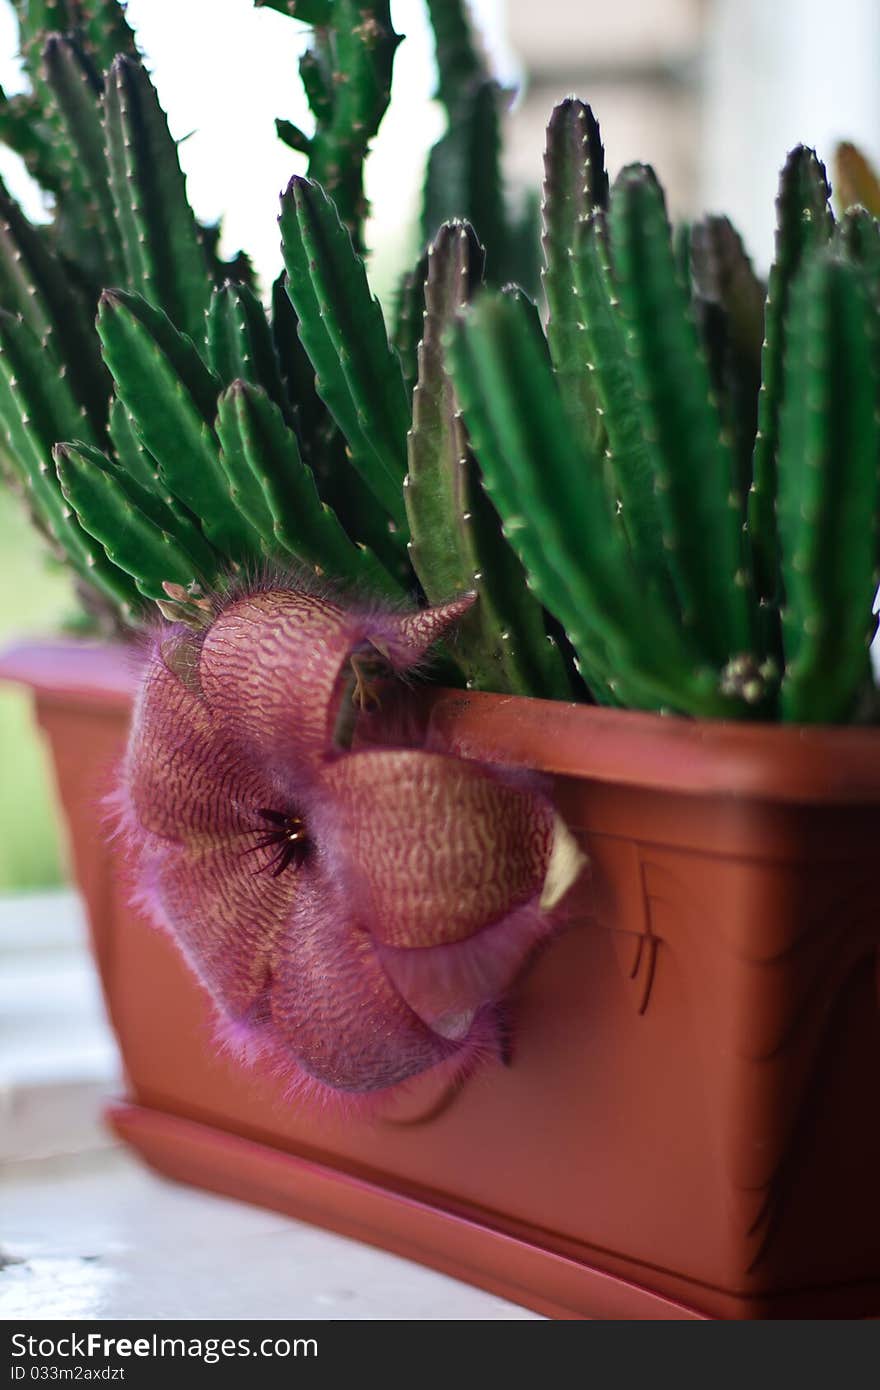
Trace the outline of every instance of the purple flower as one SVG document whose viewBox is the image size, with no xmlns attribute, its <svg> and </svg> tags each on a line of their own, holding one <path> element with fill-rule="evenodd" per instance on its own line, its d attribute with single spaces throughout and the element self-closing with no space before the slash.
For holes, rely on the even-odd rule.
<svg viewBox="0 0 880 1390">
<path fill-rule="evenodd" d="M 400 742 L 382 715 L 372 714 L 393 678 L 410 672 L 473 598 L 410 614 L 352 607 L 299 590 L 277 587 L 245 593 L 227 602 L 202 632 L 167 626 L 151 646 L 134 717 L 118 800 L 133 855 L 139 900 L 172 935 L 217 1007 L 226 1032 L 305 1091 L 364 1097 L 442 1065 L 460 1069 L 500 1043 L 499 1001 L 558 919 L 554 909 L 584 862 L 548 798 L 529 777 Z M 358 740 L 362 724 L 378 725 L 384 742 Z"/>
</svg>

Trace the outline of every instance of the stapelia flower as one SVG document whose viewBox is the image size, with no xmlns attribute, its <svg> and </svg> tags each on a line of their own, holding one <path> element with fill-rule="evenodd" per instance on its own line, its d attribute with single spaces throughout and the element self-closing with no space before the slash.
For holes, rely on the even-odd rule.
<svg viewBox="0 0 880 1390">
<path fill-rule="evenodd" d="M 202 632 L 172 625 L 156 638 L 147 659 L 118 798 L 133 853 L 139 900 L 171 934 L 213 999 L 227 1032 L 307 1091 L 364 1096 L 393 1087 L 433 1067 L 464 1067 L 500 1043 L 498 1003 L 537 946 L 553 928 L 555 906 L 578 873 L 583 860 L 545 793 L 523 776 L 416 746 L 354 740 L 360 711 L 376 706 L 384 681 L 412 670 L 472 599 L 407 614 L 350 607 L 300 590 L 271 587 L 238 595 L 223 606 Z"/>
</svg>

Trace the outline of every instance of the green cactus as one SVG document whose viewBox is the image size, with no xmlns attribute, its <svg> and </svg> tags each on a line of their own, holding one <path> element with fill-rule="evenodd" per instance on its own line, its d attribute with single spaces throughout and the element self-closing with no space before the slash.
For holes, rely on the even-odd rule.
<svg viewBox="0 0 880 1390">
<path fill-rule="evenodd" d="M 347 439 L 354 466 L 405 539 L 406 519 L 401 487 L 406 473 L 406 435 L 409 423 L 409 406 L 399 360 L 389 344 L 381 308 L 369 289 L 365 269 L 331 200 L 319 185 L 294 177 L 282 201 L 281 228 L 288 292 L 298 317 L 300 338 L 315 368 L 316 387 Z"/>
<path fill-rule="evenodd" d="M 53 453 L 62 493 L 76 514 L 82 529 L 100 543 L 112 564 L 131 575 L 141 593 L 155 600 L 164 599 L 166 582 L 186 586 L 206 576 L 216 578 L 217 564 L 198 532 L 192 527 L 192 550 L 183 543 L 173 513 L 156 505 L 153 495 L 142 489 L 98 450 L 75 444 L 57 444 Z"/>
<path fill-rule="evenodd" d="M 880 419 L 876 405 L 880 365 L 876 300 L 863 270 L 831 251 L 810 255 L 792 282 L 788 329 L 790 344 L 785 367 L 778 453 L 778 516 L 784 597 L 782 617 L 785 663 L 781 700 L 782 718 L 798 721 L 838 723 L 850 720 L 871 680 L 868 647 L 875 628 L 871 606 L 880 578 Z"/>
<path fill-rule="evenodd" d="M 511 96 L 492 77 L 477 41 L 464 0 L 426 0 L 435 40 L 438 75 L 437 97 L 445 108 L 448 127 L 429 155 L 423 194 L 422 239 L 428 244 L 444 222 L 460 217 L 472 224 L 487 252 L 485 272 L 488 282 L 499 286 L 514 279 L 532 294 L 539 289 L 539 248 L 533 231 L 536 224 L 533 199 L 528 198 L 522 211 L 513 210 L 505 194 L 501 166 L 503 120 Z"/>
<path fill-rule="evenodd" d="M 178 327 L 195 340 L 201 335 L 211 292 L 211 275 L 199 227 L 188 203 L 175 146 L 144 67 L 122 55 L 115 60 L 107 78 L 105 102 L 105 123 L 110 183 L 120 231 L 128 285 L 165 311 Z"/>
<path fill-rule="evenodd" d="M 834 225 L 823 165 L 804 147 L 790 154 L 779 185 L 777 252 L 766 294 L 731 223 L 714 216 L 670 232 L 662 190 L 650 169 L 630 165 L 609 189 L 598 125 L 588 107 L 568 97 L 550 117 L 539 230 L 533 196 L 514 212 L 499 176 L 506 94 L 491 77 L 462 0 L 429 0 L 447 130 L 430 155 L 423 222 L 433 243 L 401 286 L 391 340 L 363 260 L 363 163 L 387 105 L 396 44 L 387 0 L 263 0 L 271 8 L 314 27 L 300 70 L 315 121 L 309 133 L 279 121 L 279 135 L 309 163 L 283 196 L 280 221 L 285 266 L 266 312 L 244 255 L 221 262 L 217 230 L 196 221 L 164 115 L 117 0 L 15 0 L 29 91 L 0 101 L 0 138 L 18 151 L 54 201 L 50 223 L 34 227 L 0 185 L 0 474 L 21 497 L 55 555 L 65 557 L 96 603 L 136 627 L 152 609 L 199 625 L 210 597 L 243 568 L 298 566 L 363 593 L 440 602 L 473 588 L 478 598 L 435 676 L 475 687 L 562 699 L 583 697 L 570 657 L 595 701 L 696 717 L 835 722 L 878 717 L 868 652 L 880 554 L 880 225 L 868 208 L 850 205 Z M 843 203 L 869 184 L 865 167 L 843 150 Z M 534 301 L 543 247 L 544 315 Z"/>
<path fill-rule="evenodd" d="M 405 482 L 407 511 L 412 536 L 411 558 L 429 601 L 437 604 L 468 590 L 476 591 L 477 603 L 459 627 L 455 654 L 472 687 L 564 697 L 571 691 L 562 660 L 549 640 L 540 607 L 527 589 L 524 572 L 502 536 L 498 516 L 484 492 L 446 365 L 444 339 L 458 312 L 469 302 L 482 278 L 483 250 L 467 223 L 445 223 L 429 250 L 424 302 L 426 306 L 409 443 L 409 471 Z"/>
<path fill-rule="evenodd" d="M 288 121 L 276 121 L 277 134 L 292 148 L 308 157 L 308 176 L 320 183 L 333 202 L 358 251 L 363 251 L 363 225 L 368 211 L 363 184 L 363 167 L 369 148 L 389 104 L 394 56 L 402 37 L 394 32 L 390 12 L 390 0 L 254 0 L 258 7 L 262 4 L 313 26 L 312 44 L 300 61 L 300 74 L 315 122 L 314 132 L 309 136 Z"/>
<path fill-rule="evenodd" d="M 752 481 L 748 507 L 748 525 L 753 551 L 758 596 L 778 604 L 780 562 L 775 514 L 776 476 L 784 358 L 786 350 L 786 327 L 791 285 L 810 250 L 826 243 L 832 234 L 833 218 L 829 205 L 830 192 L 824 168 L 814 151 L 800 145 L 789 155 L 781 176 L 777 207 L 776 259 L 770 273 L 765 319 L 765 339 L 762 357 L 762 376 L 758 402 L 758 427 L 752 467 Z"/>
<path fill-rule="evenodd" d="M 698 329 L 709 360 L 710 380 L 720 409 L 723 427 L 731 442 L 735 466 L 734 485 L 745 506 L 751 480 L 751 465 L 757 430 L 757 403 L 761 380 L 761 356 L 764 333 L 765 287 L 755 274 L 739 236 L 727 218 L 714 216 L 695 223 L 690 230 L 691 251 L 689 265 Z"/>
<path fill-rule="evenodd" d="M 301 460 L 296 437 L 267 393 L 239 379 L 220 398 L 216 432 L 222 444 L 221 463 L 235 486 L 236 503 L 263 536 L 274 539 L 285 553 L 314 568 L 318 576 L 328 575 L 399 597 L 403 594 L 400 586 L 367 547 L 352 543 L 330 507 L 320 499 L 311 473 Z"/>
<path fill-rule="evenodd" d="M 576 275 L 575 247 L 580 226 L 594 210 L 608 207 L 609 187 L 599 127 L 589 107 L 571 97 L 555 108 L 548 126 L 544 163 L 543 214 L 543 245 L 545 265 L 541 275 L 548 308 L 547 336 L 555 373 L 573 431 L 588 433 L 598 448 L 604 441 L 604 430 L 596 390 L 589 371 L 590 350 L 587 344 Z"/>
<path fill-rule="evenodd" d="M 270 324 L 260 301 L 247 285 L 230 281 L 213 292 L 207 315 L 206 346 L 207 363 L 223 383 L 241 379 L 262 387 L 287 417 L 292 413 Z"/>
</svg>

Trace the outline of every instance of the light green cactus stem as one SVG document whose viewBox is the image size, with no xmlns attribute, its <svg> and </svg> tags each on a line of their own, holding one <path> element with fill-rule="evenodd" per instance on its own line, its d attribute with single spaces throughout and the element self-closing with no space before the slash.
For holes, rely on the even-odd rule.
<svg viewBox="0 0 880 1390">
<path fill-rule="evenodd" d="M 783 628 L 785 671 L 781 691 L 782 716 L 789 721 L 836 723 L 852 718 L 861 695 L 870 684 L 869 639 L 873 632 L 872 606 L 878 583 L 878 518 L 880 514 L 880 423 L 877 411 L 880 365 L 876 304 L 863 271 L 832 252 L 809 253 L 791 285 L 778 464 L 778 516 L 784 592 Z"/>
<path fill-rule="evenodd" d="M 51 31 L 76 34 L 91 61 L 101 70 L 108 68 L 117 54 L 124 53 L 136 59 L 138 52 L 134 34 L 125 17 L 125 5 L 116 0 L 12 0 L 20 23 L 22 46 L 30 62 L 35 61 L 29 53 L 33 44 L 41 45 L 43 36 Z"/>
<path fill-rule="evenodd" d="M 124 263 L 111 190 L 101 109 L 104 81 L 79 45 L 68 37 L 55 34 L 48 37 L 43 53 L 45 80 L 54 98 L 65 140 L 65 160 L 70 169 L 76 171 L 77 195 L 82 205 L 79 213 L 83 233 L 88 233 L 97 244 L 97 250 L 88 249 L 88 256 L 96 262 L 103 282 L 112 284 L 119 283 L 124 275 Z"/>
<path fill-rule="evenodd" d="M 84 407 L 91 429 L 98 439 L 103 435 L 110 382 L 100 358 L 99 346 L 83 302 L 72 287 L 68 273 L 50 248 L 44 233 L 30 224 L 17 205 L 4 190 L 0 190 L 0 304 L 8 311 L 19 315 L 36 336 L 58 369 L 63 369 L 73 393 Z"/>
<path fill-rule="evenodd" d="M 307 180 L 294 177 L 283 199 L 281 220 L 283 254 L 288 274 L 288 291 L 299 321 L 299 333 L 314 368 L 317 388 L 347 440 L 353 464 L 404 538 L 407 525 L 401 487 L 406 471 L 406 436 L 409 423 L 409 406 L 399 360 L 389 345 L 381 309 L 368 286 L 365 269 L 333 204 L 322 188 Z"/>
<path fill-rule="evenodd" d="M 677 277 L 663 194 L 651 170 L 631 165 L 620 175 L 613 191 L 609 221 L 614 269 L 645 434 L 650 446 L 663 539 L 685 626 L 713 664 L 722 665 L 732 657 L 754 652 L 756 640 L 747 551 L 742 526 L 742 499 L 736 494 L 732 453 L 722 434 L 719 413 L 712 399 L 707 365 L 699 345 L 687 294 Z"/>
<path fill-rule="evenodd" d="M 735 485 L 745 504 L 751 482 L 752 459 L 757 427 L 757 403 L 761 380 L 761 356 L 764 333 L 765 288 L 755 274 L 741 240 L 727 217 L 713 216 L 698 222 L 692 227 L 690 267 L 698 325 L 708 356 L 713 389 L 720 406 L 723 423 L 732 445 L 736 469 Z"/>
<path fill-rule="evenodd" d="M 105 127 L 111 187 L 129 286 L 167 313 L 172 322 L 196 341 L 201 339 L 211 292 L 211 279 L 203 239 L 187 199 L 176 148 L 154 90 L 142 65 L 122 56 L 114 61 L 105 83 Z"/>
<path fill-rule="evenodd" d="M 529 592 L 521 565 L 503 538 L 497 514 L 482 489 L 451 379 L 446 372 L 444 338 L 458 311 L 468 303 L 482 276 L 483 252 L 472 229 L 465 223 L 450 223 L 443 226 L 430 249 L 423 301 L 426 305 L 423 338 L 419 348 L 419 377 L 413 399 L 413 423 L 409 438 L 409 470 L 404 489 L 412 539 L 411 559 L 429 601 L 437 604 L 474 589 L 478 601 L 457 629 L 455 654 L 470 683 L 477 688 L 564 697 L 571 693 L 563 662 L 548 638 L 540 606 Z"/>
<path fill-rule="evenodd" d="M 783 369 L 787 337 L 786 328 L 791 284 L 808 252 L 828 242 L 834 225 L 829 203 L 830 192 L 824 166 L 812 150 L 800 145 L 788 156 L 781 175 L 777 205 L 776 257 L 770 273 L 765 314 L 765 339 L 762 356 L 762 379 L 758 407 L 758 427 L 752 467 L 752 486 L 748 503 L 748 523 L 755 568 L 757 593 L 760 599 L 775 603 L 779 596 L 779 555 L 776 522 L 776 476 L 783 383 Z"/>
<path fill-rule="evenodd" d="M 245 285 L 228 282 L 213 293 L 207 317 L 207 361 L 222 382 L 227 385 L 238 379 L 245 380 L 262 387 L 287 417 L 293 418 L 289 402 L 271 329 L 262 305 L 252 290 Z"/>
<path fill-rule="evenodd" d="M 358 251 L 363 249 L 362 227 L 368 211 L 363 184 L 363 163 L 389 103 L 394 55 L 401 38 L 393 29 L 389 0 L 279 0 L 269 6 L 315 26 L 312 44 L 300 61 L 300 74 L 315 121 L 315 131 L 310 137 L 286 120 L 277 122 L 278 134 L 291 146 L 309 156 L 308 175 L 319 182 L 334 201 Z"/>
<path fill-rule="evenodd" d="M 264 391 L 244 381 L 237 381 L 220 397 L 217 430 L 222 446 L 221 459 L 238 506 L 266 539 L 268 551 L 285 553 L 314 569 L 321 576 L 332 576 L 376 592 L 402 597 L 403 591 L 368 548 L 356 544 L 348 537 L 331 508 L 319 497 L 312 474 L 301 458 L 296 438 L 279 410 Z"/>
<path fill-rule="evenodd" d="M 404 275 L 398 287 L 393 342 L 399 356 L 406 386 L 411 396 L 418 377 L 418 351 L 423 331 L 425 308 L 424 288 L 428 272 L 428 252 L 424 251 L 414 268 Z"/>
<path fill-rule="evenodd" d="M 193 527 L 190 537 L 198 550 L 198 557 L 186 549 L 171 512 L 166 512 L 154 496 L 141 488 L 101 452 L 83 445 L 69 443 L 54 446 L 54 460 L 63 495 L 75 512 L 83 530 L 100 543 L 112 564 L 132 577 L 143 596 L 159 601 L 167 598 L 166 582 L 186 587 L 207 578 L 215 579 L 218 567 L 216 553 L 210 551 Z"/>
<path fill-rule="evenodd" d="M 544 264 L 542 278 L 548 309 L 547 337 L 561 395 L 574 431 L 587 431 L 598 448 L 604 443 L 604 429 L 598 405 L 577 282 L 574 250 L 581 222 L 597 208 L 607 208 L 609 188 L 599 127 L 589 107 L 570 97 L 554 109 L 547 130 L 542 208 Z"/>
<path fill-rule="evenodd" d="M 609 687 L 610 696 L 647 708 L 669 707 L 693 714 L 720 715 L 737 712 L 742 703 L 720 695 L 717 674 L 702 662 L 686 636 L 640 584 L 618 528 L 614 527 L 603 479 L 598 469 L 588 466 L 568 426 L 546 355 L 541 349 L 523 303 L 512 297 L 485 295 L 469 313 L 450 346 L 453 378 L 488 490 L 500 512 L 506 535 L 518 552 L 542 601 L 565 626 L 587 681 Z"/>
<path fill-rule="evenodd" d="M 213 427 L 220 382 L 201 360 L 189 340 L 177 332 L 166 316 L 138 296 L 105 290 L 99 306 L 98 331 L 119 398 L 130 413 L 141 441 L 156 461 L 160 476 L 170 493 L 201 519 L 207 540 L 233 561 L 259 559 L 263 554 L 262 539 L 233 503 Z"/>
</svg>

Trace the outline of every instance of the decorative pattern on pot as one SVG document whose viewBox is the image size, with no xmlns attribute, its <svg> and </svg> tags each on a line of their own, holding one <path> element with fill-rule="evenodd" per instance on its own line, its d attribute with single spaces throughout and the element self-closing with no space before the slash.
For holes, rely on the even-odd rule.
<svg viewBox="0 0 880 1390">
<path fill-rule="evenodd" d="M 219 600 L 202 629 L 166 625 L 149 650 L 116 805 L 133 854 L 137 900 L 173 937 L 219 1010 L 219 1037 L 254 1063 L 282 1074 L 295 1094 L 362 1103 L 435 1068 L 459 1078 L 484 1056 L 507 1057 L 510 1046 L 501 1002 L 515 979 L 561 921 L 559 905 L 585 862 L 538 777 L 432 751 L 405 712 L 376 713 L 385 691 L 423 662 L 429 648 L 471 604 L 471 597 L 416 613 L 350 606 L 305 590 L 266 585 Z"/>
</svg>

